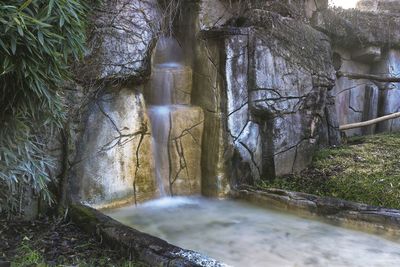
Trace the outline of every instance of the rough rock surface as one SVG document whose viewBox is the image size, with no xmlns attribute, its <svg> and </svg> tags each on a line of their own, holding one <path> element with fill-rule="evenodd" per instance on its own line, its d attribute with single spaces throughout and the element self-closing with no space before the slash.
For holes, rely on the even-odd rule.
<svg viewBox="0 0 400 267">
<path fill-rule="evenodd" d="M 240 160 L 246 162 L 250 167 L 251 172 L 247 173 L 243 172 L 235 175 L 234 179 L 239 179 L 242 181 L 251 181 L 254 179 L 260 179 L 261 175 L 262 161 L 262 142 L 259 124 L 252 119 L 249 110 L 249 94 L 248 90 L 249 70 L 249 42 L 248 31 L 241 35 L 228 36 L 225 40 L 226 58 L 225 69 L 227 92 L 227 120 L 228 132 L 232 143 L 240 156 Z M 234 164 L 238 162 L 237 158 Z"/>
<path fill-rule="evenodd" d="M 82 200 L 89 203 L 100 205 L 106 204 L 117 199 L 135 201 L 148 199 L 154 197 L 155 187 L 154 169 L 151 148 L 150 128 L 145 109 L 143 96 L 135 89 L 114 89 L 103 92 L 94 102 L 90 108 L 82 138 L 79 143 L 77 157 L 73 165 L 73 175 L 70 184 L 73 194 L 75 194 Z"/>
<path fill-rule="evenodd" d="M 380 114 L 387 114 L 396 111 L 397 92 L 392 85 L 377 85 L 364 81 L 352 81 L 342 78 L 338 80 L 335 89 L 331 90 L 335 81 L 334 70 L 352 71 L 365 73 L 396 72 L 397 51 L 386 52 L 380 48 L 386 45 L 396 47 L 397 31 L 381 32 L 371 21 L 377 21 L 376 25 L 396 25 L 398 17 L 395 13 L 378 19 L 379 13 L 351 12 L 340 10 L 328 10 L 326 1 L 205 1 L 184 1 L 180 17 L 176 22 L 176 34 L 183 51 L 179 62 L 188 66 L 187 70 L 166 72 L 157 66 L 168 61 L 157 60 L 157 52 L 153 58 L 153 77 L 145 90 L 146 102 L 152 104 L 153 95 L 151 88 L 171 87 L 170 103 L 187 105 L 183 110 L 175 109 L 171 112 L 170 125 L 169 155 L 171 168 L 168 177 L 172 190 L 179 194 L 198 193 L 200 184 L 204 195 L 223 196 L 230 190 L 231 186 L 300 171 L 309 164 L 315 150 L 321 145 L 337 145 L 340 141 L 338 125 L 374 118 Z M 95 21 L 97 26 L 92 34 L 93 48 L 86 65 L 93 70 L 97 79 L 115 79 L 128 77 L 135 80 L 144 80 L 150 67 L 150 57 L 158 27 L 150 19 L 157 22 L 160 16 L 155 2 L 150 0 L 135 2 L 110 0 L 104 4 L 109 7 L 114 4 L 110 17 L 101 11 Z M 138 176 L 147 174 L 152 177 L 152 163 L 130 162 L 135 156 L 136 144 L 124 151 L 124 169 L 140 165 Z M 144 104 L 142 100 L 140 109 L 132 103 L 130 114 L 135 123 L 143 121 Z M 155 190 L 153 178 L 149 178 L 153 183 L 147 187 L 138 180 L 138 194 Z M 150 136 L 143 137 L 147 155 L 140 157 L 151 162 Z M 96 173 L 93 169 L 105 163 L 92 164 L 79 174 L 86 177 Z M 347 134 L 363 134 L 377 131 L 374 126 L 365 129 L 352 131 Z M 380 124 L 379 129 L 397 129 L 397 121 L 390 124 Z M 339 55 L 339 63 L 332 60 L 331 43 L 335 46 L 335 54 Z M 92 147 L 99 147 L 101 137 L 89 141 Z M 89 154 L 96 150 L 82 144 L 81 150 L 90 150 Z M 315 23 L 313 29 L 307 22 L 312 15 Z M 91 59 L 99 64 L 101 68 L 93 67 Z M 380 108 L 382 101 L 388 104 L 386 109 Z M 124 186 L 132 185 L 132 180 L 126 180 Z M 114 122 L 124 124 L 119 116 Z M 375 67 L 371 68 L 371 62 L 378 62 Z M 193 107 L 188 105 L 200 106 L 203 111 Z M 116 106 L 113 99 L 108 105 Z M 89 132 L 86 127 L 85 139 Z"/>
<path fill-rule="evenodd" d="M 400 112 L 400 83 L 381 83 L 377 85 L 381 90 L 379 97 L 379 103 L 377 106 L 378 111 L 377 112 L 379 116 L 384 116 L 396 112 Z M 396 49 L 392 49 L 384 53 L 382 60 L 379 64 L 374 65 L 373 69 L 373 73 L 386 75 L 393 76 L 399 76 L 400 70 L 400 50 Z M 400 131 L 400 119 L 396 119 L 394 120 L 386 121 L 381 123 L 377 125 L 376 132 L 383 132 Z"/>
<path fill-rule="evenodd" d="M 100 4 L 96 8 L 91 17 L 92 26 L 89 33 L 88 44 L 90 48 L 83 65 L 80 66 L 80 73 L 85 73 L 85 77 L 80 78 L 93 79 L 128 79 L 141 80 L 150 73 L 150 60 L 152 49 L 155 44 L 156 38 L 159 32 L 159 26 L 160 14 L 158 5 L 156 0 L 142 0 L 138 1 L 122 0 L 107 0 Z"/>
<path fill-rule="evenodd" d="M 119 250 L 128 257 L 140 262 L 144 262 L 150 266 L 168 266 L 209 267 L 221 267 L 228 266 L 193 251 L 183 249 L 170 244 L 163 240 L 138 231 L 122 224 L 96 210 L 80 204 L 71 205 L 70 214 L 73 221 L 84 230 L 95 235 L 104 243 L 111 247 Z"/>
<path fill-rule="evenodd" d="M 333 93 L 336 98 L 336 112 L 338 115 L 340 125 L 359 122 L 368 119 L 367 112 L 368 112 L 367 107 L 373 107 L 371 119 L 377 116 L 377 105 L 378 89 L 373 83 L 367 80 L 352 80 L 341 77 L 336 82 Z M 366 63 L 356 61 L 352 59 L 352 55 L 348 51 L 341 49 L 336 49 L 335 54 L 341 58 L 341 64 L 340 71 L 354 73 L 370 73 L 371 66 Z M 364 130 L 360 128 L 346 131 L 347 136 L 357 135 L 361 135 Z M 368 100 L 366 97 L 367 90 L 370 90 L 372 94 L 370 100 L 375 102 L 367 104 Z"/>
<path fill-rule="evenodd" d="M 267 12 L 256 12 L 253 18 L 255 24 L 262 23 L 270 23 L 265 28 L 274 30 L 259 30 L 252 37 L 253 48 L 251 72 L 249 94 L 252 114 L 260 121 L 266 124 L 263 142 L 270 142 L 264 149 L 263 154 L 271 153 L 265 150 L 272 149 L 275 163 L 275 175 L 281 175 L 299 171 L 309 164 L 314 150 L 317 145 L 319 137 L 318 132 L 324 112 L 328 90 L 333 86 L 333 70 L 330 58 L 330 47 L 325 36 L 306 25 L 302 25 L 295 21 L 277 16 Z M 296 46 L 290 41 L 291 37 L 297 40 Z M 265 177 L 269 172 L 264 168 L 263 172 Z M 312 47 L 308 46 L 309 43 L 314 43 Z"/>
<path fill-rule="evenodd" d="M 322 11 L 314 16 L 314 26 L 331 37 L 335 53 L 333 55 L 335 69 L 344 73 L 369 74 L 388 76 L 397 76 L 400 57 L 399 51 L 400 37 L 399 27 L 400 23 L 400 17 L 396 11 L 399 1 L 391 1 L 365 0 L 358 3 L 357 10 L 343 10 L 339 9 Z M 365 121 L 393 113 L 399 111 L 399 99 L 398 86 L 393 83 L 382 83 L 361 79 L 353 80 L 343 77 L 339 77 L 332 95 L 336 98 L 336 113 L 340 125 Z M 363 128 L 349 130 L 345 132 L 347 136 L 370 134 L 399 130 L 399 118 Z"/>
<path fill-rule="evenodd" d="M 338 131 L 334 116 L 327 117 L 325 110 L 334 106 L 334 99 L 328 100 L 328 91 L 333 87 L 334 77 L 329 40 L 326 36 L 307 25 L 292 18 L 294 13 L 287 14 L 277 7 L 281 4 L 276 1 L 259 2 L 250 0 L 250 7 L 241 11 L 242 17 L 227 20 L 226 25 L 209 27 L 203 27 L 202 15 L 204 11 L 200 5 L 200 15 L 196 18 L 196 8 L 191 8 L 185 15 L 191 12 L 180 30 L 180 43 L 192 48 L 193 60 L 194 87 L 192 93 L 193 103 L 202 107 L 205 113 L 202 160 L 203 182 L 203 193 L 215 196 L 224 195 L 229 190 L 229 186 L 244 183 L 251 183 L 258 179 L 298 171 L 306 167 L 319 144 L 338 144 Z M 237 15 L 233 5 L 226 13 Z M 265 9 L 272 8 L 280 13 L 269 12 Z M 202 29 L 198 34 L 193 33 L 193 29 Z"/>
<path fill-rule="evenodd" d="M 257 9 L 249 12 L 247 25 L 262 26 L 255 29 L 249 28 L 248 33 L 231 37 L 226 37 L 226 63 L 228 130 L 242 159 L 248 162 L 251 170 L 252 177 L 268 179 L 275 176 L 299 171 L 308 165 L 321 137 L 319 129 L 323 125 L 327 100 L 327 91 L 332 88 L 334 79 L 332 63 L 330 57 L 330 47 L 325 35 L 321 34 L 310 27 L 290 18 L 285 18 L 277 14 Z"/>
<path fill-rule="evenodd" d="M 204 117 L 202 109 L 199 107 L 190 107 L 178 106 L 172 108 L 170 115 L 170 125 L 169 148 L 170 162 L 169 185 L 171 195 L 186 195 L 201 194 L 201 167 L 200 163 L 201 159 L 201 149 Z"/>
<path fill-rule="evenodd" d="M 200 1 L 199 22 L 199 26 L 200 30 L 207 30 L 223 26 L 226 23 L 235 15 L 235 10 L 239 9 L 241 4 L 236 1 L 207 0 L 202 0 L 204 1 Z"/>
<path fill-rule="evenodd" d="M 142 95 L 143 83 L 150 75 L 151 55 L 160 27 L 161 12 L 156 0 L 127 1 L 123 0 L 107 0 L 97 5 L 89 18 L 92 25 L 88 34 L 88 52 L 84 61 L 76 67 L 76 77 L 83 86 L 78 86 L 73 98 L 68 99 L 68 105 L 73 109 L 66 131 L 71 133 L 71 139 L 66 139 L 61 174 L 68 185 L 67 194 L 69 198 L 75 198 L 98 205 L 117 205 L 150 199 L 158 194 L 154 175 L 153 156 L 151 152 L 151 128 L 147 117 L 145 103 Z"/>
<path fill-rule="evenodd" d="M 194 2 L 190 5 L 186 6 L 188 12 L 185 12 L 188 16 L 179 34 L 179 39 L 189 48 L 188 53 L 193 55 L 193 79 L 192 104 L 202 107 L 204 114 L 204 127 L 201 162 L 202 170 L 202 193 L 208 196 L 221 197 L 226 195 L 230 189 L 224 155 L 226 146 L 225 124 L 224 115 L 226 111 L 222 102 L 224 99 L 224 92 L 223 71 L 220 63 L 223 52 L 223 39 L 217 38 L 207 38 L 199 32 L 193 31 L 193 29 L 200 29 L 200 23 L 198 19 L 198 8 Z"/>
<path fill-rule="evenodd" d="M 397 13 L 400 12 L 400 4 L 398 0 L 359 0 L 357 4 L 357 9 L 368 12 L 393 13 Z"/>
<path fill-rule="evenodd" d="M 330 37 L 333 45 L 350 49 L 363 48 L 370 46 L 379 46 L 400 47 L 400 28 L 397 26 L 400 25 L 400 17 L 398 13 L 388 13 L 386 14 L 370 12 L 364 12 L 356 10 L 346 10 L 338 9 L 336 10 L 329 9 L 316 13 L 313 19 L 313 26 L 326 34 Z"/>
</svg>

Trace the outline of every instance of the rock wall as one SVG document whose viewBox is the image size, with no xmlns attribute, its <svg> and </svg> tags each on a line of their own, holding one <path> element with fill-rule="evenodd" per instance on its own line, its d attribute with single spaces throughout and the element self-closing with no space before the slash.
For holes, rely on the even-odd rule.
<svg viewBox="0 0 400 267">
<path fill-rule="evenodd" d="M 142 0 L 138 1 L 122 0 L 105 0 L 96 7 L 90 18 L 91 26 L 88 36 L 88 42 L 89 50 L 84 62 L 79 66 L 80 78 L 96 80 L 103 79 L 114 81 L 118 79 L 126 79 L 135 80 L 138 84 L 150 74 L 150 59 L 153 47 L 155 46 L 156 38 L 160 33 L 162 13 L 158 4 L 157 0 Z"/>
<path fill-rule="evenodd" d="M 376 86 L 367 80 L 352 80 L 342 77 L 337 80 L 333 91 L 336 98 L 336 111 L 339 116 L 339 124 L 342 125 L 359 122 L 367 119 L 377 118 L 377 98 L 378 90 Z M 335 54 L 340 58 L 341 64 L 340 71 L 354 73 L 362 73 L 366 74 L 371 72 L 371 66 L 366 62 L 355 61 L 351 53 L 342 49 L 336 49 Z M 361 135 L 366 129 L 359 128 L 347 131 L 347 135 Z M 367 105 L 365 105 L 369 101 L 373 102 Z M 368 98 L 367 94 L 371 94 L 369 98 Z M 367 130 L 371 131 L 372 129 Z"/>
<path fill-rule="evenodd" d="M 220 10 L 216 9 L 209 14 L 206 10 L 210 9 L 210 5 L 214 5 L 214 1 L 186 1 L 180 14 L 183 14 L 176 23 L 176 35 L 183 48 L 187 64 L 191 65 L 193 69 L 193 86 L 191 98 L 193 105 L 200 106 L 204 113 L 204 127 L 202 144 L 201 163 L 202 175 L 201 188 L 202 194 L 215 197 L 223 197 L 229 192 L 230 188 L 225 156 L 226 150 L 226 137 L 225 133 L 226 123 L 225 118 L 226 110 L 223 104 L 225 100 L 224 91 L 223 67 L 221 63 L 224 52 L 223 38 L 207 38 L 209 33 L 207 30 L 218 24 L 219 14 L 225 14 L 223 20 L 227 21 L 232 14 L 224 9 Z M 215 3 L 219 6 L 230 6 L 226 3 Z"/>
<path fill-rule="evenodd" d="M 80 199 L 91 204 L 106 205 L 117 200 L 134 202 L 146 200 L 155 197 L 156 187 L 154 175 L 154 163 L 151 151 L 151 135 L 149 122 L 145 109 L 143 96 L 135 90 L 124 88 L 104 92 L 92 105 L 89 109 L 89 114 L 85 125 L 85 129 L 78 148 L 77 158 L 73 167 L 74 174 L 71 185 L 79 192 Z"/>
<path fill-rule="evenodd" d="M 263 177 L 266 179 L 299 171 L 303 169 L 311 162 L 312 156 L 319 143 L 322 125 L 327 99 L 327 91 L 331 89 L 334 81 L 333 70 L 330 57 L 330 44 L 324 40 L 325 36 L 305 24 L 267 12 L 255 11 L 252 23 L 266 25 L 266 29 L 258 30 L 252 36 L 253 52 L 250 70 L 250 82 L 249 95 L 252 114 L 263 128 Z M 312 47 L 307 46 L 308 43 L 314 43 Z M 293 43 L 292 38 L 298 42 Z"/>
<path fill-rule="evenodd" d="M 204 120 L 203 111 L 200 107 L 191 107 L 175 107 L 171 109 L 170 119 L 171 123 L 170 126 L 169 147 L 170 161 L 169 186 L 171 195 L 197 195 L 201 194 L 201 182 L 202 178 L 200 160 L 201 160 L 203 125 Z"/>
<path fill-rule="evenodd" d="M 229 10 L 215 10 L 210 14 L 203 5 L 208 1 L 202 1 L 197 7 L 194 2 L 181 13 L 186 14 L 179 22 L 178 36 L 187 53 L 194 55 L 192 60 L 194 77 L 192 98 L 195 103 L 205 110 L 205 128 L 203 138 L 202 166 L 203 172 L 203 194 L 218 196 L 226 194 L 230 187 L 243 183 L 252 183 L 260 179 L 266 179 L 302 170 L 308 165 L 316 148 L 322 144 L 338 144 L 339 139 L 338 128 L 334 116 L 328 117 L 325 111 L 335 105 L 330 90 L 335 79 L 331 56 L 330 45 L 325 35 L 294 19 L 266 10 L 260 10 L 261 5 L 242 14 L 240 22 L 235 17 L 238 13 L 234 2 L 231 6 L 222 1 L 216 5 Z M 217 14 L 223 14 L 221 23 Z M 270 3 L 276 8 L 276 3 Z M 239 22 L 242 27 L 236 27 Z M 315 46 L 309 47 L 310 42 Z"/>
<path fill-rule="evenodd" d="M 134 1 L 118 0 L 110 0 L 102 3 L 92 16 L 93 25 L 89 41 L 90 49 L 84 63 L 77 67 L 87 99 L 84 107 L 79 113 L 79 132 L 74 135 L 71 141 L 76 144 L 69 169 L 69 195 L 73 198 L 90 204 L 96 207 L 108 207 L 141 202 L 162 195 L 156 176 L 155 152 L 152 148 L 155 142 L 148 116 L 149 104 L 165 104 L 152 102 L 148 99 L 164 98 L 164 96 L 153 97 L 154 93 L 152 88 L 163 88 L 169 86 L 172 93 L 168 101 L 175 104 L 186 105 L 186 107 L 173 106 L 169 112 L 167 133 L 168 165 L 168 173 L 164 173 L 169 194 L 173 195 L 200 194 L 201 174 L 200 162 L 203 122 L 203 113 L 200 108 L 191 106 L 190 93 L 192 85 L 192 73 L 189 67 L 177 73 L 167 71 L 154 65 L 151 72 L 152 55 L 162 28 L 163 19 L 169 14 L 164 14 L 157 1 L 149 0 Z M 164 59 L 154 54 L 155 61 L 159 64 Z"/>
<path fill-rule="evenodd" d="M 322 146 L 336 145 L 340 143 L 339 125 L 370 119 L 400 110 L 398 85 L 335 77 L 335 71 L 398 75 L 400 66 L 400 49 L 399 16 L 381 4 L 359 6 L 365 11 L 328 10 L 326 0 L 269 1 L 185 0 L 173 25 L 174 35 L 182 49 L 178 62 L 188 67 L 184 75 L 170 73 L 157 80 L 149 79 L 160 72 L 157 67 L 151 68 L 152 54 L 154 66 L 162 63 L 153 49 L 159 36 L 163 14 L 155 0 L 132 1 L 108 0 L 93 15 L 94 26 L 89 41 L 91 48 L 83 65 L 78 68 L 82 75 L 78 75 L 83 86 L 82 92 L 87 99 L 78 119 L 79 131 L 71 140 L 78 147 L 69 157 L 69 174 L 70 194 L 83 200 L 101 204 L 121 198 L 130 201 L 140 201 L 159 196 L 154 171 L 154 153 L 150 148 L 153 141 L 151 127 L 146 116 L 152 93 L 148 88 L 165 86 L 165 80 L 173 80 L 172 88 L 187 88 L 171 95 L 171 103 L 185 104 L 186 109 L 176 109 L 170 113 L 168 148 L 170 152 L 169 187 L 177 194 L 189 194 L 201 192 L 205 195 L 219 197 L 226 196 L 231 188 L 244 183 L 249 184 L 302 170 L 310 163 L 315 150 Z M 369 127 L 348 131 L 347 136 L 399 130 L 399 119 Z M 387 26 L 391 31 L 378 31 Z"/>
<path fill-rule="evenodd" d="M 382 116 L 397 112 L 400 112 L 400 83 L 381 83 L 377 85 L 380 90 L 378 104 L 377 108 L 379 117 Z M 372 68 L 372 73 L 379 75 L 399 76 L 400 70 L 400 49 L 391 49 L 384 52 L 381 61 Z M 400 131 L 400 119 L 394 119 L 396 120 L 386 121 L 381 123 L 377 125 L 376 132 L 385 132 Z"/>
<path fill-rule="evenodd" d="M 330 36 L 335 53 L 333 55 L 335 70 L 345 73 L 372 74 L 383 76 L 397 76 L 399 72 L 400 52 L 400 34 L 399 30 L 400 18 L 397 12 L 395 1 L 364 0 L 359 2 L 357 6 L 358 10 L 327 10 L 316 13 L 313 19 L 314 27 Z M 399 111 L 399 101 L 398 84 L 376 82 L 363 79 L 352 80 L 341 76 L 336 82 L 333 94 L 336 99 L 336 111 L 340 125 L 364 121 L 390 114 Z M 347 136 L 370 134 L 382 132 L 398 131 L 400 120 L 396 119 L 367 127 L 345 131 Z"/>
<path fill-rule="evenodd" d="M 357 9 L 361 10 L 362 11 L 371 12 L 392 13 L 400 12 L 400 8 L 399 1 L 397 0 L 359 0 L 357 4 Z"/>
<path fill-rule="evenodd" d="M 85 60 L 76 67 L 76 77 L 81 86 L 76 86 L 77 90 L 83 97 L 69 100 L 68 105 L 74 106 L 69 126 L 71 133 L 68 146 L 72 148 L 68 154 L 66 191 L 69 197 L 99 206 L 117 205 L 141 201 L 157 197 L 158 193 L 154 173 L 154 162 L 151 150 L 151 128 L 146 111 L 146 106 L 143 95 L 143 83 L 149 78 L 151 54 L 159 33 L 161 12 L 156 0 L 129 1 L 125 0 L 109 0 L 103 2 L 96 7 L 90 17 L 91 24 L 88 41 L 89 49 Z"/>
</svg>

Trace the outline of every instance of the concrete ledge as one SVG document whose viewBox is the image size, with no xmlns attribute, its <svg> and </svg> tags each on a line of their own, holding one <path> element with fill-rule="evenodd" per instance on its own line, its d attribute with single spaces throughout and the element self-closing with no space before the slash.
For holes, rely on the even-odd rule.
<svg viewBox="0 0 400 267">
<path fill-rule="evenodd" d="M 84 230 L 97 236 L 101 242 L 115 249 L 119 250 L 130 259 L 144 263 L 150 266 L 166 266 L 170 267 L 175 266 L 185 266 L 195 267 L 199 266 L 214 267 L 222 267 L 227 265 L 218 262 L 193 251 L 183 249 L 170 244 L 163 240 L 136 230 L 124 225 L 105 215 L 99 211 L 84 205 L 75 203 L 70 206 L 69 215 L 74 222 Z"/>
<path fill-rule="evenodd" d="M 231 192 L 231 197 L 242 199 L 259 205 L 282 210 L 294 212 L 298 215 L 307 215 L 318 216 L 333 221 L 340 222 L 345 226 L 362 230 L 376 230 L 400 234 L 400 210 L 381 208 L 334 198 L 317 196 L 303 193 L 287 191 L 278 189 L 259 190 L 249 187 L 243 187 Z"/>
</svg>

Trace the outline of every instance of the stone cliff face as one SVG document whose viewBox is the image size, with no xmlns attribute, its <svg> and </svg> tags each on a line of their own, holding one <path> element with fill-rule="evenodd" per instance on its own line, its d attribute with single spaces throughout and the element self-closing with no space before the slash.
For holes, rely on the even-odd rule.
<svg viewBox="0 0 400 267">
<path fill-rule="evenodd" d="M 225 196 L 231 187 L 300 171 L 310 163 L 315 150 L 322 146 L 340 144 L 339 124 L 357 122 L 397 111 L 400 107 L 400 92 L 394 84 L 378 84 L 362 80 L 336 79 L 335 71 L 375 74 L 398 74 L 400 66 L 399 39 L 398 27 L 386 32 L 377 30 L 388 25 L 400 25 L 399 17 L 388 8 L 393 1 L 361 1 L 358 7 L 364 11 L 327 10 L 327 1 L 268 1 L 186 0 L 181 2 L 181 10 L 173 25 L 174 35 L 182 49 L 181 63 L 189 69 L 182 75 L 170 74 L 156 67 L 161 57 L 153 49 L 159 36 L 164 9 L 154 0 L 138 1 L 108 0 L 93 17 L 94 27 L 89 41 L 91 48 L 86 60 L 78 69 L 84 89 L 79 89 L 86 100 L 76 109 L 80 117 L 71 123 L 77 129 L 71 142 L 76 145 L 69 154 L 69 196 L 100 205 L 117 200 L 124 202 L 143 201 L 160 195 L 155 172 L 154 135 L 148 116 L 153 92 L 148 88 L 165 86 L 165 81 L 151 78 L 155 75 L 171 76 L 173 89 L 184 88 L 173 91 L 172 103 L 184 104 L 187 109 L 177 109 L 170 114 L 169 135 L 170 162 L 169 177 L 176 176 L 176 194 L 200 193 L 211 196 Z M 400 129 L 400 119 L 364 129 L 349 131 L 348 135 Z"/>
<path fill-rule="evenodd" d="M 133 202 L 147 200 L 155 197 L 157 188 L 154 177 L 154 163 L 151 156 L 151 127 L 145 109 L 144 97 L 136 91 L 140 88 L 108 88 L 90 105 L 82 136 L 78 143 L 76 156 L 72 170 L 71 185 L 73 192 L 78 194 L 85 201 L 92 204 L 120 201 L 129 201 Z"/>
<path fill-rule="evenodd" d="M 245 8 L 246 12 L 239 15 L 241 27 L 237 27 L 238 20 L 235 16 L 235 5 L 229 6 L 223 0 L 218 4 L 229 10 L 206 14 L 202 6 L 189 8 L 183 13 L 188 15 L 182 21 L 192 21 L 181 27 L 182 43 L 190 43 L 187 39 L 189 29 L 198 29 L 199 33 L 190 36 L 194 65 L 194 99 L 205 111 L 205 133 L 204 137 L 207 142 L 203 143 L 203 193 L 211 195 L 220 195 L 236 184 L 251 183 L 260 179 L 271 179 L 276 176 L 299 171 L 308 165 L 316 148 L 322 143 L 338 144 L 337 123 L 327 123 L 326 110 L 332 106 L 328 91 L 333 87 L 335 78 L 331 57 L 330 45 L 326 36 L 303 22 L 268 10 L 259 5 L 253 8 Z M 220 13 L 228 25 L 220 26 Z M 275 7 L 279 3 L 271 1 L 267 8 Z M 288 11 L 295 10 L 295 6 L 286 5 Z M 281 9 L 286 6 L 280 4 Z"/>
<path fill-rule="evenodd" d="M 397 76 L 400 62 L 399 54 L 400 36 L 400 17 L 397 11 L 400 5 L 398 1 L 363 0 L 358 3 L 357 10 L 326 10 L 316 13 L 313 19 L 314 27 L 328 35 L 331 39 L 331 43 L 334 51 L 334 63 L 336 70 L 343 72 L 389 76 Z M 352 80 L 342 77 L 337 80 L 333 93 L 336 98 L 336 111 L 340 125 L 373 119 L 399 111 L 400 107 L 400 97 L 398 84 L 390 83 L 379 83 L 366 80 Z M 378 132 L 399 131 L 400 120 L 396 119 L 368 127 L 346 131 L 347 135 L 373 134 Z"/>
<path fill-rule="evenodd" d="M 72 150 L 69 154 L 68 195 L 73 198 L 96 205 L 122 204 L 147 200 L 158 196 L 157 187 L 154 172 L 154 163 L 151 145 L 151 127 L 146 110 L 147 109 L 143 94 L 144 82 L 151 73 L 150 62 L 152 50 L 155 45 L 160 29 L 159 21 L 161 16 L 157 1 L 153 0 L 132 1 L 122 0 L 110 0 L 104 2 L 96 8 L 90 19 L 93 24 L 89 33 L 89 50 L 84 62 L 77 67 L 77 78 L 84 85 L 81 89 L 83 96 L 78 102 L 71 115 L 72 124 L 77 124 L 70 143 Z"/>
</svg>

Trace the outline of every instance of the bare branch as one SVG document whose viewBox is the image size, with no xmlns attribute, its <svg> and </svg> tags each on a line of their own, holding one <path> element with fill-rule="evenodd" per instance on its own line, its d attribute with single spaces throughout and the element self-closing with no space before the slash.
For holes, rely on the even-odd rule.
<svg viewBox="0 0 400 267">
<path fill-rule="evenodd" d="M 383 76 L 368 74 L 348 73 L 347 73 L 339 71 L 337 72 L 337 76 L 338 78 L 345 77 L 354 80 L 360 79 L 364 79 L 376 81 L 381 82 L 389 82 L 400 83 L 400 77 Z"/>
</svg>

